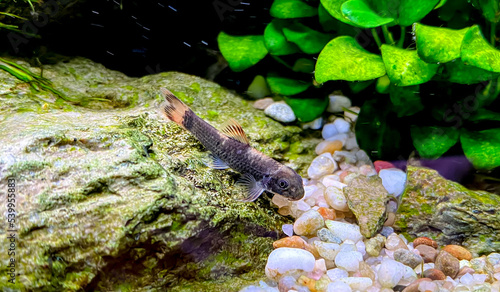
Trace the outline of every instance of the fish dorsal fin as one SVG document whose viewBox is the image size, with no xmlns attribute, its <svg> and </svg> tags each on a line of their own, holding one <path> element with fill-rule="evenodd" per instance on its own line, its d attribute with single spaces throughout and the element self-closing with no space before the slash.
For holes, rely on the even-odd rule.
<svg viewBox="0 0 500 292">
<path fill-rule="evenodd" d="M 240 142 L 245 144 L 249 144 L 249 141 L 243 129 L 239 123 L 235 120 L 231 118 L 225 123 L 224 124 L 222 130 L 221 128 L 221 132 L 230 137 Z"/>
</svg>

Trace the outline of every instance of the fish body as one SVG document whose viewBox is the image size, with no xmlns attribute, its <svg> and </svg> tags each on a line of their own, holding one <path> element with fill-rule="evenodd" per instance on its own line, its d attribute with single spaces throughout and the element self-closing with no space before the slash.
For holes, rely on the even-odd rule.
<svg viewBox="0 0 500 292">
<path fill-rule="evenodd" d="M 161 88 L 161 92 L 167 101 L 161 105 L 160 113 L 192 133 L 212 154 L 213 161 L 211 167 L 219 169 L 231 168 L 243 174 L 238 182 L 244 186 L 248 193 L 244 201 L 254 201 L 265 191 L 284 196 L 291 200 L 300 200 L 304 195 L 304 191 L 302 179 L 294 170 L 282 164 L 251 147 L 241 126 L 234 120 L 230 120 L 221 131 L 218 130 L 199 117 L 186 105 L 167 89 Z"/>
</svg>

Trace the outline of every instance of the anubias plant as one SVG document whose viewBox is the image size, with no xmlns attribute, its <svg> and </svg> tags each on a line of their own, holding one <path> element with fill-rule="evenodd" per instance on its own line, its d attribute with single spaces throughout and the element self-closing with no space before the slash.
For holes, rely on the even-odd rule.
<svg viewBox="0 0 500 292">
<path fill-rule="evenodd" d="M 463 0 L 394 0 L 323 0 L 319 1 L 275 0 L 270 10 L 273 19 L 261 35 L 232 36 L 222 32 L 217 36 L 220 49 L 233 71 L 242 71 L 256 64 L 268 54 L 295 72 L 309 72 L 315 79 L 295 79 L 278 75 L 272 71 L 267 74 L 267 83 L 273 93 L 287 96 L 286 100 L 300 118 L 307 111 L 306 121 L 320 116 L 326 107 L 324 99 L 297 99 L 293 97 L 313 86 L 337 80 L 347 81 L 353 93 L 371 97 L 365 98 L 356 127 L 358 142 L 375 159 L 403 158 L 393 155 L 406 146 L 408 154 L 414 147 L 423 158 L 437 158 L 461 148 L 477 169 L 490 169 L 500 166 L 500 116 L 498 96 L 500 92 L 500 51 L 496 49 L 496 25 L 500 19 L 500 0 L 473 0 L 471 4 Z M 309 26 L 316 20 L 322 28 L 315 30 Z M 292 64 L 282 61 L 285 54 L 289 60 L 294 60 Z M 489 31 L 489 40 L 484 38 L 482 31 Z"/>
</svg>

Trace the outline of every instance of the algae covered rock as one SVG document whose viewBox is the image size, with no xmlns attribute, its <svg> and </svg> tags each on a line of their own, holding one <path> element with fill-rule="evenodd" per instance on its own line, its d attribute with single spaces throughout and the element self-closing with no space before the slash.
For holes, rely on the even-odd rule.
<svg viewBox="0 0 500 292">
<path fill-rule="evenodd" d="M 418 237 L 426 236 L 435 239 L 440 245 L 455 244 L 464 246 L 476 254 L 485 254 L 500 250 L 500 196 L 483 191 L 472 191 L 455 182 L 447 180 L 439 175 L 437 171 L 422 167 L 408 166 L 407 173 L 407 184 L 397 216 L 395 226 L 411 236 Z"/>
<path fill-rule="evenodd" d="M 358 175 L 349 182 L 348 186 L 343 189 L 345 196 L 346 196 L 349 208 L 354 214 L 360 227 L 361 234 L 366 238 L 372 238 L 383 225 L 386 219 L 386 203 L 389 194 L 382 184 L 382 180 L 377 176 L 370 176 Z"/>
<path fill-rule="evenodd" d="M 299 127 L 282 125 L 266 117 L 237 96 L 215 84 L 194 76 L 173 72 L 163 73 L 136 79 L 107 69 L 86 59 L 77 58 L 69 62 L 44 67 L 44 76 L 50 78 L 56 88 L 80 103 L 73 104 L 62 103 L 47 92 L 37 92 L 0 70 L 0 80 L 5 81 L 0 89 L 0 189 L 6 190 L 9 177 L 16 180 L 16 224 L 18 243 L 16 247 L 16 285 L 7 283 L 7 245 L 0 245 L 0 290 L 12 289 L 25 291 L 166 291 L 233 291 L 264 276 L 263 267 L 283 224 L 290 220 L 278 215 L 265 198 L 250 204 L 233 200 L 242 196 L 241 191 L 233 186 L 238 176 L 235 172 L 208 169 L 203 163 L 204 151 L 202 145 L 190 134 L 173 123 L 161 121 L 155 110 L 162 100 L 157 91 L 160 86 L 167 87 L 193 108 L 195 112 L 217 127 L 230 117 L 240 120 L 254 147 L 300 171 L 313 154 L 306 145 L 318 142 L 302 135 Z"/>
</svg>

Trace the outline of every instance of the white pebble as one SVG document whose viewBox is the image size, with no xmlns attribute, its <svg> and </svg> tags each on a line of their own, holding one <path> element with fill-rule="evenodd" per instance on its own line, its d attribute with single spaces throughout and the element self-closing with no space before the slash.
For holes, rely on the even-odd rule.
<svg viewBox="0 0 500 292">
<path fill-rule="evenodd" d="M 320 213 L 315 210 L 309 210 L 302 214 L 295 222 L 293 226 L 294 232 L 298 235 L 302 235 L 306 236 L 313 235 L 315 236 L 318 230 L 324 227 L 324 220 Z M 309 208 L 311 207 L 306 204 Z"/>
<path fill-rule="evenodd" d="M 337 267 L 342 268 L 348 271 L 357 271 L 359 268 L 359 262 L 363 261 L 363 257 L 362 254 L 356 251 L 341 251 L 336 255 L 335 259 L 335 263 Z"/>
<path fill-rule="evenodd" d="M 344 133 L 340 133 L 342 134 L 337 134 L 328 138 L 324 139 L 328 141 L 333 141 L 337 140 L 341 142 L 344 146 L 346 142 L 349 137 L 349 135 Z"/>
<path fill-rule="evenodd" d="M 329 153 L 324 153 L 314 159 L 308 169 L 308 176 L 312 179 L 318 179 L 325 175 L 330 174 L 331 174 L 337 169 L 337 165 L 336 164 L 333 160 L 323 154 L 328 154 L 332 155 Z"/>
<path fill-rule="evenodd" d="M 354 245 L 356 245 L 357 251 L 361 253 L 364 257 L 366 254 L 366 247 L 364 242 L 363 241 L 359 241 Z"/>
<path fill-rule="evenodd" d="M 344 115 L 347 120 L 350 121 L 355 122 L 357 120 L 360 110 L 360 108 L 356 106 L 354 107 L 350 107 L 348 108 L 350 111 L 344 111 Z M 351 111 L 354 112 L 354 113 L 351 113 Z M 355 112 L 357 114 L 354 114 Z"/>
<path fill-rule="evenodd" d="M 282 231 L 288 236 L 293 236 L 293 225 L 291 224 L 283 224 L 282 227 Z"/>
<path fill-rule="evenodd" d="M 436 283 L 428 281 L 423 281 L 425 282 L 420 282 L 419 286 L 418 287 L 419 291 L 428 291 L 435 292 L 439 291 L 439 289 Z M 462 291 L 464 290 L 460 290 L 458 291 Z"/>
<path fill-rule="evenodd" d="M 359 146 L 357 142 L 357 140 L 355 136 L 350 136 L 346 141 L 344 148 L 347 150 L 351 150 L 355 148 L 359 148 Z"/>
<path fill-rule="evenodd" d="M 343 119 L 342 118 L 338 118 L 334 120 L 333 124 L 335 127 L 338 133 L 346 133 L 350 132 L 350 130 L 351 124 Z"/>
<path fill-rule="evenodd" d="M 291 271 L 299 271 L 310 272 L 314 269 L 315 263 L 315 259 L 313 255 L 309 252 L 303 249 L 282 247 L 277 249 L 273 250 L 269 256 L 267 262 L 265 269 L 266 276 L 271 280 L 278 281 L 281 276 L 285 273 Z"/>
<path fill-rule="evenodd" d="M 485 282 L 487 278 L 487 275 L 485 274 L 478 274 L 474 273 L 473 276 L 473 277 L 475 284 L 481 284 Z"/>
<path fill-rule="evenodd" d="M 417 274 L 411 267 L 404 265 L 405 270 L 402 278 L 398 283 L 398 285 L 407 286 L 417 280 L 418 278 Z"/>
<path fill-rule="evenodd" d="M 342 108 L 350 108 L 352 104 L 350 99 L 344 96 L 331 94 L 330 96 L 329 94 L 329 104 L 327 110 L 328 112 L 335 113 L 342 112 L 345 110 Z"/>
<path fill-rule="evenodd" d="M 328 186 L 324 192 L 324 198 L 327 204 L 334 209 L 337 210 L 345 212 L 349 210 L 347 203 L 347 200 L 342 190 L 337 187 L 333 186 Z"/>
<path fill-rule="evenodd" d="M 406 173 L 399 169 L 393 168 L 389 169 L 381 169 L 378 176 L 382 179 L 382 183 L 388 193 L 396 197 L 400 196 L 403 192 L 405 187 L 406 181 Z"/>
<path fill-rule="evenodd" d="M 339 279 L 343 278 L 347 278 L 349 275 L 347 271 L 343 269 L 338 268 L 334 268 L 334 269 L 327 270 L 327 275 L 330 279 L 333 282 Z"/>
<path fill-rule="evenodd" d="M 323 139 L 326 139 L 334 136 L 338 134 L 340 134 L 339 133 L 336 127 L 333 123 L 329 123 L 324 125 L 322 131 L 322 135 Z"/>
<path fill-rule="evenodd" d="M 326 225 L 329 230 L 332 231 L 333 235 L 339 237 L 343 242 L 347 239 L 349 239 L 353 241 L 354 242 L 358 242 L 358 241 L 363 239 L 363 237 L 360 232 L 360 229 L 358 225 L 342 222 L 338 221 L 326 220 Z"/>
<path fill-rule="evenodd" d="M 295 121 L 296 118 L 294 113 L 291 107 L 288 105 L 284 103 L 274 103 L 270 105 L 264 110 L 265 114 L 274 119 L 281 122 L 287 123 Z"/>
<path fill-rule="evenodd" d="M 326 292 L 351 292 L 352 290 L 350 286 L 346 283 L 341 281 L 336 281 L 338 282 L 335 282 L 328 284 Z"/>
<path fill-rule="evenodd" d="M 335 243 L 328 243 L 318 240 L 314 241 L 314 245 L 316 248 L 320 256 L 324 258 L 324 259 L 331 260 L 333 261 L 335 258 L 340 249 L 340 245 Z"/>
<path fill-rule="evenodd" d="M 277 194 L 273 196 L 272 201 L 272 202 L 280 208 L 284 206 L 286 206 L 290 205 L 290 201 L 286 198 L 280 195 Z"/>
<path fill-rule="evenodd" d="M 303 129 L 309 129 L 316 130 L 321 129 L 321 128 L 323 124 L 323 118 L 321 117 L 318 118 L 310 122 L 304 123 L 302 126 Z"/>
<path fill-rule="evenodd" d="M 390 259 L 386 259 L 382 261 L 377 273 L 379 283 L 383 286 L 381 287 L 386 287 L 391 288 L 397 285 L 402 278 L 405 273 L 405 269 L 403 264 L 394 260 Z"/>
<path fill-rule="evenodd" d="M 343 278 L 338 281 L 340 281 L 344 282 L 350 286 L 353 290 L 360 291 L 364 291 L 374 284 L 373 283 L 373 282 L 370 278 L 366 277 L 349 277 L 347 278 Z"/>
<path fill-rule="evenodd" d="M 354 164 L 358 161 L 357 160 L 355 153 L 352 153 L 348 151 L 336 151 L 333 155 L 333 159 L 338 162 L 345 162 L 349 164 Z"/>
<path fill-rule="evenodd" d="M 359 162 L 365 164 L 371 165 L 372 164 L 371 160 L 367 154 L 364 150 L 358 150 L 355 155 L 358 161 Z"/>
</svg>

